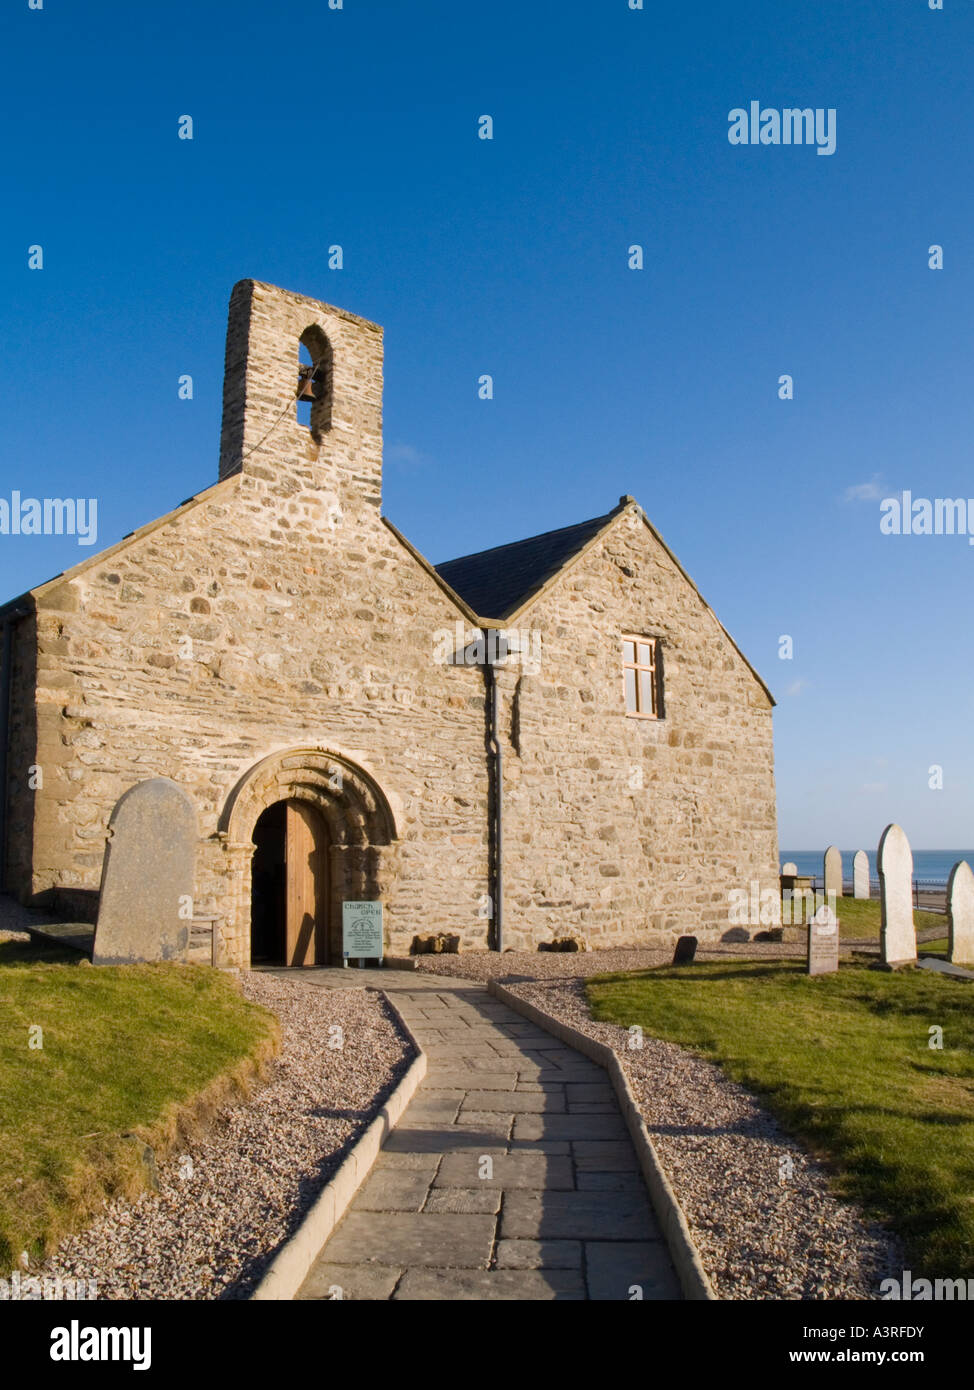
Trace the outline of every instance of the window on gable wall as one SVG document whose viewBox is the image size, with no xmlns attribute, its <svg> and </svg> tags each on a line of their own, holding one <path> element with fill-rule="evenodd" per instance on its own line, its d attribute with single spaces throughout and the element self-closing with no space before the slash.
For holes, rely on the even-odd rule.
<svg viewBox="0 0 974 1390">
<path fill-rule="evenodd" d="M 654 718 L 662 717 L 662 674 L 659 639 L 643 636 L 627 636 L 623 636 L 623 671 L 626 711 L 632 717 Z"/>
</svg>

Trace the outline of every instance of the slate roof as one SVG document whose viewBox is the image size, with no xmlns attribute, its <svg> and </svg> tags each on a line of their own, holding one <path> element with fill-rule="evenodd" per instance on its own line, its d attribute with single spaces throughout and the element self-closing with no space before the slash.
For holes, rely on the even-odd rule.
<svg viewBox="0 0 974 1390">
<path fill-rule="evenodd" d="M 475 613 L 491 618 L 503 619 L 516 611 L 596 535 L 614 517 L 615 511 L 602 516 L 515 542 L 436 564 L 435 571 L 468 605 Z"/>
</svg>

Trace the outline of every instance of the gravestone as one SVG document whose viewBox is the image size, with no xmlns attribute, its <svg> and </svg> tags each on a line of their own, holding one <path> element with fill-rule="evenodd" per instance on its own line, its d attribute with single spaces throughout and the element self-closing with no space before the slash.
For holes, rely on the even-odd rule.
<svg viewBox="0 0 974 1390">
<path fill-rule="evenodd" d="M 947 892 L 948 942 L 948 960 L 953 963 L 974 964 L 974 873 L 968 863 L 962 860 L 954 865 L 949 876 Z"/>
<path fill-rule="evenodd" d="M 877 852 L 877 864 L 880 882 L 881 918 L 880 960 L 883 965 L 892 967 L 916 963 L 916 936 L 913 916 L 912 889 L 913 857 L 907 837 L 899 825 L 891 824 L 883 832 Z"/>
<path fill-rule="evenodd" d="M 673 965 L 683 965 L 693 963 L 698 943 L 698 939 L 690 934 L 679 937 L 676 945 L 673 960 Z"/>
<path fill-rule="evenodd" d="M 918 968 L 946 975 L 951 978 L 967 981 L 974 981 L 974 971 L 965 969 L 960 966 L 939 958 L 930 956 L 921 956 L 917 962 Z"/>
<path fill-rule="evenodd" d="M 788 861 L 782 866 L 781 875 L 788 875 L 792 876 L 797 875 L 798 871 L 797 866 L 794 862 Z"/>
<path fill-rule="evenodd" d="M 841 852 L 835 846 L 831 846 L 825 851 L 824 862 L 824 890 L 827 900 L 832 892 L 837 898 L 842 896 L 843 884 L 843 868 Z"/>
<path fill-rule="evenodd" d="M 102 874 L 98 915 L 92 960 L 95 965 L 186 960 L 192 916 L 198 826 L 195 805 L 185 790 L 168 778 L 152 778 L 128 789 L 117 802 L 110 817 Z"/>
<path fill-rule="evenodd" d="M 823 904 L 816 912 L 808 926 L 807 963 L 807 975 L 816 975 L 838 971 L 839 955 L 839 934 L 836 916 L 828 904 Z"/>
<path fill-rule="evenodd" d="M 870 871 L 867 853 L 863 850 L 858 850 L 854 856 L 853 867 L 854 899 L 870 899 Z"/>
</svg>

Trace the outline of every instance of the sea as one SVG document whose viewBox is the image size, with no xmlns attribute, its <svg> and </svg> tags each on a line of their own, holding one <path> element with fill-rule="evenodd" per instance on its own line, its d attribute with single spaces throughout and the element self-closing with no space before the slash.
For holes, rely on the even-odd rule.
<svg viewBox="0 0 974 1390">
<path fill-rule="evenodd" d="M 952 868 L 959 860 L 966 860 L 974 869 L 974 850 L 919 850 L 913 849 L 913 879 L 918 882 L 945 886 Z M 824 850 L 781 850 L 779 854 L 780 863 L 794 862 L 800 875 L 808 875 L 821 880 L 824 873 Z M 843 865 L 843 877 L 845 881 L 852 882 L 853 860 L 856 850 L 841 850 Z M 871 880 L 878 882 L 878 872 L 876 866 L 876 851 L 870 848 L 867 852 L 869 860 Z"/>
</svg>

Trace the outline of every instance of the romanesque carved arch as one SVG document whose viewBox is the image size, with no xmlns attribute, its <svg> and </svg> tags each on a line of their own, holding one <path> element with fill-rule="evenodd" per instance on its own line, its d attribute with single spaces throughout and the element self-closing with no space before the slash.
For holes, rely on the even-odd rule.
<svg viewBox="0 0 974 1390">
<path fill-rule="evenodd" d="M 322 748 L 290 748 L 269 756 L 247 771 L 228 797 L 219 828 L 230 844 L 244 844 L 251 840 L 254 827 L 261 813 L 275 802 L 292 798 L 312 803 L 325 816 L 334 844 L 344 846 L 378 847 L 390 844 L 399 837 L 392 805 L 372 776 L 344 755 Z"/>
</svg>

